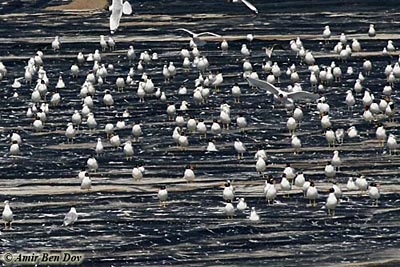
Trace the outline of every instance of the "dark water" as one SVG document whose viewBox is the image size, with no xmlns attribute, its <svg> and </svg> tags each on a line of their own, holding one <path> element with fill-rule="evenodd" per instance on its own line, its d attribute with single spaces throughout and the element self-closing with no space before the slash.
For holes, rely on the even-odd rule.
<svg viewBox="0 0 400 267">
<path fill-rule="evenodd" d="M 357 108 L 349 113 L 344 101 L 346 90 L 352 88 L 364 58 L 356 57 L 344 64 L 329 56 L 337 41 L 322 45 L 321 32 L 328 23 L 335 37 L 342 32 L 358 35 L 364 51 L 382 51 L 392 33 L 395 45 L 399 45 L 398 9 L 396 1 L 329 1 L 251 1 L 258 7 L 260 15 L 255 17 L 239 4 L 230 4 L 223 1 L 137 1 L 133 3 L 134 15 L 122 17 L 120 28 L 116 36 L 117 52 L 103 54 L 103 63 L 114 63 L 115 70 L 108 75 L 106 84 L 96 88 L 94 113 L 98 124 L 97 131 L 91 134 L 85 124 L 70 149 L 59 149 L 66 140 L 64 132 L 74 110 L 81 109 L 80 88 L 93 64 L 85 63 L 78 79 L 72 79 L 69 70 L 80 50 L 86 55 L 99 48 L 99 34 L 108 35 L 108 11 L 82 14 L 42 11 L 43 6 L 60 4 L 62 1 L 40 1 L 32 2 L 10 1 L 0 7 L 0 58 L 7 68 L 8 74 L 0 83 L 1 140 L 0 145 L 0 201 L 10 199 L 15 216 L 14 231 L 1 231 L 0 251 L 35 251 L 60 250 L 85 252 L 84 266 L 186 265 L 219 266 L 337 266 L 370 262 L 383 262 L 399 258 L 399 203 L 398 177 L 400 162 L 399 157 L 382 154 L 382 149 L 368 143 L 375 138 L 375 127 L 364 122 L 362 118 L 361 96 L 357 96 Z M 323 205 L 327 194 L 323 170 L 326 163 L 331 157 L 333 149 L 327 149 L 315 106 L 304 108 L 304 120 L 298 133 L 305 148 L 314 148 L 297 156 L 285 148 L 290 148 L 290 138 L 286 129 L 287 112 L 283 109 L 272 109 L 273 101 L 263 91 L 251 89 L 242 78 L 241 44 L 246 42 L 253 51 L 250 59 L 261 78 L 266 78 L 260 66 L 265 56 L 262 47 L 278 44 L 284 48 L 274 52 L 273 61 L 278 62 L 283 71 L 295 62 L 304 90 L 310 90 L 308 71 L 288 48 L 289 40 L 298 35 L 308 35 L 314 38 L 303 38 L 304 46 L 318 54 L 317 64 L 326 66 L 335 60 L 344 74 L 348 65 L 354 68 L 354 76 L 344 75 L 341 82 L 330 85 L 324 95 L 331 106 L 331 120 L 335 128 L 346 128 L 354 124 L 362 135 L 357 141 L 346 139 L 340 150 L 344 165 L 336 178 L 344 191 L 347 178 L 362 173 L 371 181 L 380 181 L 383 189 L 380 206 L 372 209 L 368 196 L 346 193 L 334 219 L 329 218 Z M 175 147 L 171 135 L 176 124 L 167 121 L 166 104 L 153 97 L 147 98 L 145 103 L 139 103 L 136 95 L 137 85 L 130 86 L 122 93 L 115 91 L 116 77 L 126 77 L 131 65 L 126 59 L 126 49 L 133 44 L 137 53 L 150 49 L 159 54 L 160 60 L 146 65 L 146 72 L 151 75 L 155 84 L 178 106 L 183 99 L 193 105 L 181 115 L 205 119 L 209 128 L 212 118 L 219 117 L 219 105 L 226 100 L 231 106 L 232 130 L 214 138 L 220 151 L 216 153 L 205 153 L 206 142 L 194 134 L 189 136 L 190 147 L 188 151 L 181 151 Z M 193 103 L 192 91 L 198 74 L 193 67 L 189 73 L 182 73 L 182 60 L 178 55 L 181 48 L 188 46 L 187 36 L 175 31 L 180 26 L 197 32 L 209 31 L 241 38 L 230 42 L 229 54 L 221 55 L 218 42 L 209 41 L 200 50 L 209 59 L 211 72 L 222 72 L 225 80 L 219 91 L 210 96 L 208 103 L 198 106 Z M 63 99 L 59 106 L 51 108 L 43 134 L 34 133 L 31 119 L 25 116 L 30 100 L 32 86 L 23 84 L 18 99 L 11 98 L 13 78 L 22 77 L 27 60 L 39 50 L 45 52 L 44 65 L 50 80 L 49 91 L 53 92 L 60 72 L 67 87 L 59 91 Z M 268 172 L 279 178 L 286 162 L 291 162 L 295 168 L 304 170 L 306 177 L 315 180 L 321 191 L 317 208 L 310 208 L 298 189 L 289 199 L 278 196 L 279 203 L 268 206 L 262 195 L 263 180 L 255 171 L 254 151 L 260 145 L 268 151 L 269 163 Z M 80 191 L 77 175 L 89 156 L 93 155 L 98 136 L 107 144 L 103 130 L 106 123 L 116 123 L 126 107 L 131 115 L 125 119 L 127 128 L 116 131 L 124 142 L 129 139 L 133 122 L 139 120 L 143 123 L 144 139 L 134 145 L 135 156 L 131 162 L 126 160 L 121 149 L 116 150 L 106 147 L 106 153 L 98 158 L 99 172 L 92 174 L 93 190 L 88 193 Z M 237 197 L 245 197 L 248 205 L 256 207 L 261 217 L 260 223 L 250 223 L 246 218 L 249 212 L 237 213 L 233 220 L 227 220 L 221 209 L 224 205 L 220 184 L 227 179 L 234 180 Z M 388 61 L 397 62 L 397 57 L 391 58 L 373 54 L 367 57 L 373 62 L 373 71 L 364 84 L 379 98 L 386 82 L 383 72 Z M 8 134 L 19 125 L 22 129 L 21 156 L 16 159 L 8 157 Z M 59 228 L 65 214 L 73 204 L 78 209 L 79 221 L 72 228 Z M 170 83 L 165 83 L 161 72 L 163 64 L 172 61 L 178 68 L 178 76 Z M 196 165 L 196 185 L 188 186 L 182 178 L 184 167 L 188 162 Z M 160 184 L 166 184 L 169 191 L 169 202 L 166 209 L 159 208 L 156 194 Z M 244 142 L 249 151 L 241 162 L 236 160 L 232 142 L 237 138 Z M 141 184 L 132 181 L 131 170 L 139 162 L 147 168 Z M 251 128 L 244 134 L 239 132 L 234 121 L 238 113 L 244 114 Z M 109 110 L 102 103 L 104 89 L 112 89 L 115 102 L 115 109 Z M 230 91 L 235 81 L 241 85 L 243 95 L 240 104 L 234 104 Z M 59 35 L 63 44 L 60 52 L 53 52 L 50 45 L 55 35 Z M 370 23 L 374 23 L 379 34 L 377 38 L 369 39 L 366 34 Z M 183 83 L 188 87 L 189 95 L 177 96 L 177 90 Z M 387 132 L 399 135 L 397 124 L 387 124 Z M 280 87 L 285 87 L 291 83 L 287 75 L 282 74 Z M 255 33 L 256 39 L 250 44 L 244 38 L 247 33 Z M 264 41 L 256 37 L 276 35 Z M 141 74 L 137 73 L 134 81 L 139 81 Z M 397 91 L 392 100 L 398 103 Z M 397 266 L 395 261 L 384 266 Z"/>
</svg>

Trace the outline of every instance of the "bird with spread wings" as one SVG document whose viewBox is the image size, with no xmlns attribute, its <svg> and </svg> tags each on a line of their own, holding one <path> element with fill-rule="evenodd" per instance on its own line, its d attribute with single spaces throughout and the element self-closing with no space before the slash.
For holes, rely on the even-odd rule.
<svg viewBox="0 0 400 267">
<path fill-rule="evenodd" d="M 270 83 L 265 81 L 248 77 L 246 78 L 249 84 L 255 87 L 257 87 L 261 89 L 264 89 L 271 93 L 278 99 L 283 102 L 291 101 L 312 100 L 316 100 L 320 98 L 320 95 L 304 91 L 284 92 L 286 91 L 281 90 Z"/>
<path fill-rule="evenodd" d="M 217 37 L 221 37 L 222 36 L 211 32 L 207 32 L 195 33 L 187 29 L 183 28 L 179 28 L 175 30 L 178 31 L 183 31 L 191 35 L 193 40 L 196 45 L 201 46 L 203 43 L 204 42 L 200 40 L 200 37 L 205 35 L 209 35 Z"/>
<path fill-rule="evenodd" d="M 248 1 L 246 0 L 228 0 L 228 2 L 236 3 L 240 3 L 240 2 L 242 3 L 256 15 L 258 15 L 258 9 L 252 4 Z"/>
<path fill-rule="evenodd" d="M 179 28 L 175 30 L 180 31 L 184 31 L 188 33 L 193 36 L 192 37 L 193 39 L 197 39 L 201 36 L 205 35 L 209 35 L 217 37 L 221 37 L 222 36 L 211 32 L 205 32 L 199 33 L 197 34 L 191 31 L 184 28 Z"/>
</svg>

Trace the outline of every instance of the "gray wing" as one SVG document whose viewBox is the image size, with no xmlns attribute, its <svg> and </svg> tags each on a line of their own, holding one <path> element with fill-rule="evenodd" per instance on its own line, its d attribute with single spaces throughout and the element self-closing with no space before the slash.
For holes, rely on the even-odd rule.
<svg viewBox="0 0 400 267">
<path fill-rule="evenodd" d="M 292 92 L 287 94 L 288 96 L 294 100 L 304 100 L 306 99 L 315 100 L 321 97 L 320 96 L 320 95 L 304 91 L 300 91 L 296 92 Z"/>
<path fill-rule="evenodd" d="M 258 11 L 256 7 L 246 0 L 241 0 L 242 4 L 243 3 L 252 11 L 257 15 L 258 13 Z"/>
<path fill-rule="evenodd" d="M 263 89 L 265 89 L 271 93 L 275 95 L 279 95 L 281 92 L 281 90 L 280 90 L 273 85 L 265 81 L 248 77 L 246 78 L 249 84 L 256 87 Z"/>
<path fill-rule="evenodd" d="M 77 219 L 77 214 L 73 212 L 68 212 L 65 217 L 64 220 L 64 226 L 67 226 L 73 224 Z"/>
</svg>

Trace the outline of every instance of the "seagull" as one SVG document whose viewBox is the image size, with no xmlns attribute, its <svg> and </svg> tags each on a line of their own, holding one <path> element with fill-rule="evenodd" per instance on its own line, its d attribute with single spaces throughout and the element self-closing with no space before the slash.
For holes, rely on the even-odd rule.
<svg viewBox="0 0 400 267">
<path fill-rule="evenodd" d="M 235 211 L 234 206 L 232 204 L 230 199 L 229 199 L 227 200 L 226 201 L 226 206 L 224 208 L 225 214 L 227 215 L 228 219 L 233 219 L 233 218 Z"/>
<path fill-rule="evenodd" d="M 325 43 L 328 43 L 329 38 L 331 37 L 331 33 L 329 25 L 326 25 L 324 30 L 323 33 L 323 37 L 325 41 Z"/>
<path fill-rule="evenodd" d="M 247 207 L 247 203 L 246 203 L 244 198 L 240 198 L 239 201 L 239 203 L 237 205 L 237 210 L 242 211 L 244 211 Z"/>
<path fill-rule="evenodd" d="M 369 37 L 374 37 L 376 36 L 376 32 L 374 26 L 374 24 L 370 24 L 368 32 Z"/>
<path fill-rule="evenodd" d="M 218 150 L 215 145 L 215 142 L 213 141 L 209 141 L 208 144 L 207 149 L 206 147 L 207 152 L 217 152 Z"/>
<path fill-rule="evenodd" d="M 310 202 L 310 206 L 315 207 L 317 205 L 316 201 L 318 197 L 318 191 L 315 186 L 314 183 L 315 182 L 310 182 L 310 186 L 307 191 L 306 193 L 306 197 L 308 198 Z"/>
<path fill-rule="evenodd" d="M 240 139 L 236 139 L 236 141 L 234 143 L 234 147 L 237 153 L 238 160 L 243 159 L 243 155 L 246 151 L 246 149 L 244 145 L 241 141 L 238 140 Z"/>
<path fill-rule="evenodd" d="M 305 182 L 305 178 L 303 172 L 298 172 L 295 179 L 295 186 L 299 187 L 303 187 L 303 186 Z"/>
<path fill-rule="evenodd" d="M 226 52 L 227 51 L 229 46 L 227 41 L 224 39 L 221 43 L 221 48 L 223 52 Z"/>
<path fill-rule="evenodd" d="M 13 213 L 11 209 L 10 210 L 9 201 L 7 200 L 3 202 L 5 203 L 4 209 L 2 214 L 2 218 L 4 222 L 5 225 L 5 229 L 7 229 L 7 225 L 9 225 L 10 230 L 11 229 L 11 225 L 13 220 Z"/>
<path fill-rule="evenodd" d="M 281 189 L 282 191 L 286 191 L 287 194 L 286 197 L 289 197 L 289 192 L 287 192 L 291 190 L 291 184 L 286 177 L 286 175 L 284 174 L 282 175 L 281 184 L 280 182 Z"/>
<path fill-rule="evenodd" d="M 260 176 L 264 177 L 264 172 L 266 169 L 266 164 L 265 160 L 261 157 L 258 157 L 256 164 L 256 170 L 260 175 Z"/>
<path fill-rule="evenodd" d="M 123 149 L 124 154 L 126 157 L 126 158 L 128 161 L 132 159 L 133 157 L 134 152 L 131 141 L 130 142 L 129 140 L 125 142 Z"/>
<path fill-rule="evenodd" d="M 264 89 L 273 94 L 284 103 L 289 102 L 291 102 L 295 100 L 304 100 L 308 99 L 315 100 L 321 97 L 317 94 L 315 94 L 303 91 L 287 92 L 281 90 L 268 82 L 257 79 L 252 79 L 254 78 L 247 77 L 246 79 L 250 85 Z"/>
<path fill-rule="evenodd" d="M 338 203 L 338 199 L 336 197 L 334 192 L 335 192 L 334 188 L 330 188 L 328 192 L 329 192 L 329 195 L 326 201 L 326 207 L 328 211 L 328 215 L 332 217 L 333 217 L 335 213 L 335 209 Z"/>
<path fill-rule="evenodd" d="M 137 142 L 138 142 L 140 137 L 143 133 L 141 129 L 141 125 L 139 121 L 137 121 L 132 127 L 132 131 L 131 129 L 132 134 L 134 137 L 134 141 Z"/>
<path fill-rule="evenodd" d="M 260 220 L 260 216 L 257 213 L 255 209 L 255 207 L 252 207 L 251 213 L 249 217 L 249 220 L 255 222 L 259 221 Z"/>
<path fill-rule="evenodd" d="M 159 190 L 157 195 L 160 202 L 160 207 L 164 207 L 164 208 L 166 207 L 166 203 L 168 196 L 168 192 L 165 186 L 163 185 L 162 185 Z"/>
<path fill-rule="evenodd" d="M 135 181 L 140 181 L 143 177 L 143 173 L 140 168 L 141 167 L 137 166 L 133 168 L 132 171 L 132 176 Z"/>
<path fill-rule="evenodd" d="M 378 201 L 380 197 L 380 194 L 377 183 L 371 182 L 368 188 L 368 193 L 373 202 L 373 206 L 378 206 Z"/>
<path fill-rule="evenodd" d="M 275 47 L 278 45 L 276 44 L 275 44 L 271 47 L 262 47 L 265 49 L 265 53 L 268 58 L 271 58 L 273 52 Z"/>
<path fill-rule="evenodd" d="M 109 8 L 109 9 L 112 13 L 110 17 L 110 30 L 112 35 L 115 32 L 119 26 L 120 20 L 122 16 L 122 14 L 129 15 L 132 13 L 132 8 L 129 2 L 127 1 L 126 0 L 123 4 L 123 0 L 112 0 L 112 4 Z"/>
<path fill-rule="evenodd" d="M 348 191 L 354 191 L 358 189 L 358 188 L 355 183 L 353 179 L 353 177 L 349 177 L 348 180 L 347 184 L 346 185 L 346 189 L 347 187 Z"/>
<path fill-rule="evenodd" d="M 73 224 L 77 221 L 78 215 L 75 208 L 73 207 L 71 207 L 70 211 L 67 213 L 64 219 L 63 225 L 66 226 L 72 225 Z"/>
<path fill-rule="evenodd" d="M 234 190 L 230 182 L 231 181 L 227 181 L 224 185 L 225 187 L 223 191 L 223 198 L 224 200 L 228 200 L 232 201 L 234 198 Z"/>
<path fill-rule="evenodd" d="M 183 178 L 189 183 L 189 182 L 192 183 L 195 179 L 194 167 L 190 164 L 186 166 L 185 169 Z"/>
<path fill-rule="evenodd" d="M 88 190 L 88 192 L 91 188 L 91 184 L 92 182 L 91 180 L 88 173 L 86 172 L 85 171 L 84 178 L 82 180 L 81 185 L 81 189 L 84 190 Z"/>
<path fill-rule="evenodd" d="M 184 31 L 192 36 L 193 40 L 194 43 L 198 46 L 200 46 L 204 44 L 204 42 L 200 40 L 200 36 L 207 35 L 209 35 L 217 37 L 221 37 L 222 36 L 211 32 L 202 32 L 197 34 L 191 31 L 184 28 L 179 28 L 175 30 L 178 31 Z"/>
<path fill-rule="evenodd" d="M 258 11 L 256 7 L 252 4 L 246 0 L 228 0 L 228 2 L 233 3 L 238 3 L 240 2 L 246 5 L 246 7 L 250 9 L 255 15 L 258 15 Z"/>
<path fill-rule="evenodd" d="M 61 44 L 59 40 L 59 36 L 56 36 L 54 40 L 53 40 L 51 45 L 52 45 L 53 50 L 56 51 L 60 49 L 60 44 Z"/>
<path fill-rule="evenodd" d="M 265 192 L 265 196 L 268 203 L 269 204 L 273 204 L 277 194 L 277 191 L 275 187 L 273 178 L 271 177 L 269 177 L 268 182 L 268 186 L 264 192 Z"/>
</svg>

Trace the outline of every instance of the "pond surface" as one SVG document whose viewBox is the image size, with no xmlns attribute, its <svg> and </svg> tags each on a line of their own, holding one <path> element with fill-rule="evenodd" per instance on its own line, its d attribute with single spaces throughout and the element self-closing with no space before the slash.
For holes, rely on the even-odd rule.
<svg viewBox="0 0 400 267">
<path fill-rule="evenodd" d="M 380 54 L 390 38 L 399 47 L 399 9 L 396 1 L 351 1 L 264 1 L 252 1 L 261 13 L 255 18 L 243 5 L 217 1 L 132 1 L 134 15 L 122 17 L 120 27 L 115 36 L 116 50 L 102 52 L 102 64 L 113 64 L 114 70 L 109 72 L 105 84 L 96 87 L 93 112 L 98 123 L 96 131 L 89 131 L 86 124 L 82 125 L 73 143 L 68 145 L 64 133 L 74 111 L 83 108 L 79 93 L 87 73 L 92 70 L 93 63 L 87 62 L 81 66 L 79 78 L 71 78 L 70 67 L 75 63 L 78 52 L 89 54 L 100 48 L 100 35 L 108 35 L 108 11 L 78 12 L 43 11 L 45 6 L 62 4 L 66 1 L 37 1 L 33 3 L 10 1 L 0 4 L 0 58 L 9 72 L 0 82 L 0 201 L 10 200 L 15 218 L 12 230 L 1 230 L 0 251 L 79 251 L 85 254 L 84 266 L 182 265 L 211 266 L 363 266 L 370 262 L 382 266 L 398 266 L 400 241 L 399 155 L 389 155 L 387 148 L 380 148 L 375 136 L 375 123 L 369 124 L 362 119 L 362 95 L 355 95 L 357 103 L 353 111 L 348 111 L 345 101 L 346 91 L 353 88 L 365 57 L 373 62 L 373 70 L 363 83 L 380 100 L 386 81 L 384 71 L 387 64 L 397 62 L 397 52 L 391 57 Z M 341 81 L 330 84 L 321 92 L 331 107 L 330 116 L 334 129 L 356 126 L 361 137 L 354 139 L 345 138 L 343 145 L 330 149 L 323 134 L 316 105 L 301 105 L 305 116 L 297 133 L 302 142 L 303 153 L 294 156 L 286 123 L 289 113 L 277 105 L 265 91 L 251 88 L 243 78 L 241 45 L 246 44 L 253 51 L 249 59 L 262 80 L 267 77 L 261 65 L 266 56 L 263 48 L 277 44 L 271 60 L 279 64 L 283 72 L 292 64 L 296 64 L 303 90 L 311 91 L 308 69 L 289 48 L 289 40 L 301 37 L 305 47 L 313 52 L 319 66 L 329 66 L 334 60 L 344 73 Z M 63 101 L 56 107 L 50 107 L 43 132 L 36 133 L 32 127 L 32 118 L 26 117 L 34 85 L 24 84 L 18 90 L 19 98 L 13 98 L 13 79 L 24 76 L 24 65 L 40 49 L 44 54 L 44 65 L 49 81 L 48 92 L 54 92 L 60 72 L 67 87 L 59 90 Z M 194 81 L 199 75 L 195 67 L 184 73 L 179 53 L 182 48 L 189 48 L 189 36 L 175 29 L 182 27 L 198 32 L 209 31 L 225 36 L 229 43 L 229 52 L 221 54 L 219 38 L 204 38 L 207 42 L 198 49 L 209 59 L 211 73 L 223 73 L 224 81 L 218 90 L 213 89 L 207 103 L 196 105 L 193 99 Z M 174 102 L 178 108 L 183 99 L 190 103 L 189 111 L 178 111 L 186 120 L 191 116 L 204 119 L 209 131 L 213 118 L 219 118 L 219 107 L 225 100 L 231 107 L 231 127 L 218 136 L 209 135 L 216 143 L 219 152 L 206 153 L 207 141 L 196 134 L 188 134 L 189 148 L 184 151 L 177 147 L 171 137 L 176 124 L 168 120 L 167 103 Z M 263 193 L 264 179 L 256 173 L 254 155 L 258 147 L 264 148 L 268 156 L 267 174 L 272 174 L 276 179 L 278 190 L 281 174 L 287 162 L 296 169 L 304 171 L 306 177 L 315 181 L 320 193 L 317 208 L 309 208 L 300 188 L 294 187 L 287 199 L 279 190 L 276 203 L 267 206 Z M 145 71 L 168 98 L 166 103 L 151 95 L 141 104 L 136 94 L 141 73 L 135 72 L 134 83 L 121 92 L 116 91 L 115 81 L 119 77 L 126 77 L 131 66 L 136 66 L 139 59 L 129 62 L 125 56 L 129 45 L 134 45 L 137 57 L 145 50 L 158 53 L 160 59 L 145 65 Z M 330 160 L 334 150 L 339 150 L 343 164 L 335 179 L 345 193 L 333 219 L 329 218 L 324 206 L 330 185 L 324 174 L 325 163 Z M 249 207 L 255 207 L 261 218 L 259 223 L 251 223 L 247 218 L 251 210 L 236 213 L 234 219 L 227 220 L 223 210 L 222 185 L 227 179 L 233 180 L 237 197 L 245 197 Z M 138 143 L 133 143 L 134 158 L 127 161 L 121 148 L 112 149 L 103 128 L 108 122 L 114 124 L 123 119 L 127 127 L 115 131 L 123 142 L 132 139 L 131 128 L 135 121 L 142 121 L 143 136 Z M 382 195 L 378 207 L 372 207 L 370 198 L 365 194 L 347 191 L 345 186 L 349 177 L 357 177 L 362 174 L 370 181 L 379 181 Z M 94 148 L 99 137 L 104 141 L 105 153 L 97 157 L 100 170 L 90 174 L 94 184 L 89 192 L 81 190 L 78 174 L 89 156 L 95 156 Z M 337 59 L 332 51 L 341 32 L 359 40 L 363 50 L 344 63 Z M 20 157 L 9 157 L 9 134 L 18 128 L 23 139 Z M 80 219 L 71 227 L 61 227 L 65 215 L 72 206 L 76 207 Z M 177 75 L 171 82 L 165 83 L 161 67 L 171 61 L 177 68 Z M 186 164 L 195 164 L 196 181 L 191 186 L 182 178 Z M 166 185 L 170 195 L 165 209 L 159 206 L 157 191 L 161 184 Z M 243 160 L 237 161 L 233 143 L 238 138 L 248 147 Z M 382 119 L 387 132 L 399 136 L 397 111 L 392 122 Z M 132 179 L 131 170 L 139 163 L 147 170 L 139 183 Z M 244 134 L 239 131 L 235 122 L 237 114 L 244 114 L 249 124 Z M 111 90 L 115 103 L 112 109 L 106 108 L 102 101 L 105 89 Z M 242 91 L 241 103 L 235 103 L 230 91 L 234 83 L 238 83 Z M 321 37 L 324 25 L 331 25 L 332 40 L 326 45 Z M 59 53 L 51 50 L 51 42 L 57 34 L 63 45 Z M 284 72 L 277 87 L 286 88 L 291 82 Z M 375 24 L 378 36 L 371 38 L 366 34 L 371 23 Z M 188 95 L 178 95 L 178 89 L 182 84 L 188 88 Z M 396 105 L 399 101 L 396 82 L 392 100 Z M 256 35 L 252 43 L 245 40 L 248 33 Z M 345 74 L 348 66 L 353 66 L 354 75 Z M 124 109 L 129 109 L 130 116 L 121 118 Z"/>
</svg>

